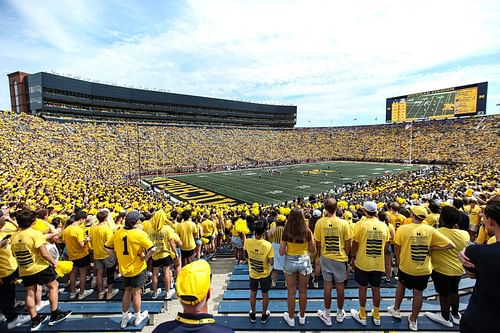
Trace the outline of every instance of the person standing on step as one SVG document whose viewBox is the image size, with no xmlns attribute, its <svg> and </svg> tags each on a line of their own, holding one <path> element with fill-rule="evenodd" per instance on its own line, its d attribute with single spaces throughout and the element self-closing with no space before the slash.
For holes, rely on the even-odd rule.
<svg viewBox="0 0 500 333">
<path fill-rule="evenodd" d="M 318 316 L 327 327 L 332 325 L 330 312 L 332 300 L 331 296 L 334 281 L 337 295 L 337 310 L 336 319 L 339 323 L 343 322 L 346 316 L 344 308 L 344 284 L 347 274 L 347 263 L 351 245 L 352 233 L 348 222 L 336 216 L 337 206 L 337 202 L 334 198 L 329 198 L 324 201 L 324 217 L 317 221 L 314 232 L 314 238 L 316 242 L 316 247 L 320 255 L 320 262 L 322 274 L 324 282 L 324 310 L 318 310 Z"/>
<path fill-rule="evenodd" d="M 22 315 L 17 313 L 15 309 L 15 300 L 16 287 L 15 282 L 18 277 L 18 265 L 16 260 L 12 253 L 10 239 L 13 233 L 0 231 L 0 296 L 0 311 L 4 316 L 7 323 L 7 328 L 12 329 L 30 321 L 31 317 L 28 315 Z M 0 219 L 2 219 L 2 213 L 0 210 Z"/>
<path fill-rule="evenodd" d="M 20 230 L 11 236 L 11 250 L 17 261 L 19 268 L 19 275 L 22 279 L 25 290 L 25 303 L 31 319 L 31 331 L 39 330 L 45 321 L 49 320 L 48 325 L 52 326 L 62 321 L 71 315 L 71 311 L 61 311 L 58 307 L 58 284 L 55 271 L 57 264 L 45 247 L 46 240 L 44 235 L 39 231 L 32 229 L 31 226 L 36 220 L 36 213 L 30 210 L 23 210 L 16 213 L 16 220 Z M 49 299 L 51 311 L 50 317 L 38 314 L 36 310 L 35 301 L 35 296 L 38 286 L 47 286 L 49 291 Z M 6 296 L 2 294 L 2 299 Z"/>
<path fill-rule="evenodd" d="M 483 222 L 489 233 L 493 234 L 496 238 L 496 242 L 484 245 L 472 245 L 467 247 L 461 254 L 460 258 L 467 271 L 475 275 L 477 281 L 467 307 L 460 321 L 460 332 L 466 333 L 487 332 L 497 332 L 500 326 L 500 289 L 498 286 L 498 279 L 500 275 L 500 196 L 497 195 L 487 201 L 483 215 Z"/>
<path fill-rule="evenodd" d="M 400 306 L 404 296 L 405 288 L 413 290 L 412 310 L 411 314 L 408 318 L 408 323 L 410 331 L 418 331 L 418 326 L 417 319 L 421 309 L 423 301 L 423 291 L 426 289 L 432 270 L 430 251 L 451 249 L 455 246 L 452 241 L 434 228 L 421 222 L 427 217 L 427 211 L 425 207 L 421 206 L 413 206 L 410 208 L 411 212 L 412 223 L 400 226 L 395 235 L 395 250 L 398 267 L 398 279 L 396 291 L 395 304 L 388 307 L 388 311 L 394 318 L 401 319 Z"/>
<path fill-rule="evenodd" d="M 193 259 L 197 245 L 195 239 L 199 238 L 198 226 L 191 220 L 191 215 L 192 211 L 190 209 L 186 209 L 181 213 L 182 219 L 181 223 L 176 224 L 176 231 L 180 238 L 182 242 L 181 249 L 181 254 L 182 266 L 189 264 Z"/>
<path fill-rule="evenodd" d="M 123 279 L 123 285 L 125 288 L 122 300 L 122 319 L 120 325 L 122 329 L 126 328 L 132 316 L 129 312 L 130 303 L 132 302 L 135 313 L 134 326 L 139 326 L 148 316 L 148 310 L 141 312 L 141 297 L 140 290 L 145 285 L 147 278 L 147 267 L 146 263 L 153 254 L 155 250 L 154 244 L 145 232 L 136 228 L 136 227 L 142 215 L 138 211 L 134 210 L 126 214 L 124 228 L 117 230 L 105 245 L 106 251 L 111 255 L 116 255 L 120 273 Z"/>
<path fill-rule="evenodd" d="M 287 298 L 288 312 L 284 312 L 284 321 L 291 327 L 295 327 L 295 295 L 297 291 L 297 282 L 298 280 L 299 300 L 299 325 L 305 325 L 306 321 L 306 317 L 305 313 L 307 302 L 307 287 L 312 269 L 309 252 L 313 253 L 316 251 L 314 237 L 305 220 L 303 210 L 299 208 L 294 208 L 289 215 L 288 220 L 285 226 L 280 244 L 279 253 L 285 256 L 283 270 L 285 275 L 285 279 L 288 294 Z"/>
<path fill-rule="evenodd" d="M 271 242 L 273 247 L 275 257 L 274 258 L 274 263 L 272 273 L 272 288 L 275 288 L 277 285 L 278 272 L 283 270 L 284 258 L 285 257 L 279 254 L 279 247 L 283 232 L 286 222 L 286 217 L 280 214 L 276 216 L 276 221 L 272 222 L 270 229 L 268 232 L 268 238 Z"/>
<path fill-rule="evenodd" d="M 372 317 L 374 325 L 379 326 L 381 324 L 379 311 L 380 307 L 380 286 L 385 267 L 385 253 L 391 237 L 389 229 L 386 224 L 377 218 L 377 206 L 375 202 L 365 202 L 363 211 L 366 218 L 364 220 L 354 232 L 352 247 L 352 265 L 355 269 L 354 274 L 354 278 L 359 287 L 359 301 L 360 307 L 359 311 L 354 309 L 350 311 L 353 318 L 364 327 L 367 323 L 366 305 L 368 284 L 371 286 L 373 298 L 373 306 Z"/>
<path fill-rule="evenodd" d="M 106 251 L 104 246 L 108 239 L 112 237 L 113 233 L 107 222 L 109 214 L 107 210 L 102 210 L 97 213 L 96 217 L 99 223 L 91 226 L 89 232 L 93 253 L 94 263 L 96 271 L 96 284 L 98 291 L 98 300 L 104 300 L 102 299 L 110 300 L 118 294 L 119 290 L 113 288 L 115 269 L 116 271 L 116 259 L 114 256 L 110 256 Z M 107 292 L 104 291 L 104 274 L 106 271 L 107 285 Z"/>
<path fill-rule="evenodd" d="M 63 230 L 62 237 L 67 248 L 68 259 L 73 262 L 73 269 L 70 275 L 70 300 L 78 299 L 79 301 L 84 299 L 93 293 L 93 289 L 86 290 L 85 288 L 87 275 L 91 260 L 89 249 L 90 237 L 86 236 L 84 229 L 80 226 L 87 218 L 87 213 L 81 210 L 79 210 L 75 213 L 73 222 Z M 76 281 L 78 271 L 80 276 L 79 291 L 78 295 L 76 291 Z"/>
<path fill-rule="evenodd" d="M 464 269 L 459 259 L 458 254 L 469 244 L 470 236 L 467 231 L 458 229 L 458 224 L 461 218 L 461 214 L 456 208 L 449 206 L 445 206 L 441 211 L 438 230 L 452 241 L 456 247 L 452 249 L 431 252 L 431 259 L 433 267 L 432 278 L 435 288 L 439 295 L 439 300 L 441 309 L 441 313 L 436 313 L 426 312 L 425 316 L 434 321 L 451 328 L 454 323 L 458 325 L 460 321 L 459 306 L 459 296 L 458 292 L 460 280 L 464 273 Z"/>
<path fill-rule="evenodd" d="M 250 278 L 250 303 L 251 309 L 249 313 L 250 321 L 255 324 L 256 320 L 256 298 L 259 285 L 262 293 L 262 310 L 261 323 L 264 324 L 269 320 L 271 314 L 269 310 L 268 310 L 269 298 L 268 292 L 271 287 L 271 276 L 274 254 L 273 246 L 269 241 L 265 240 L 263 236 L 267 228 L 267 222 L 260 221 L 254 224 L 254 228 L 255 238 L 248 238 L 245 240 L 244 247 L 248 254 L 249 272 Z"/>
<path fill-rule="evenodd" d="M 203 260 L 198 260 L 183 267 L 176 280 L 176 292 L 183 308 L 183 312 L 179 312 L 174 320 L 163 323 L 157 326 L 152 333 L 168 333 L 172 332 L 179 333 L 231 333 L 234 331 L 230 328 L 216 323 L 212 315 L 208 313 L 208 302 L 211 296 L 210 283 L 211 285 L 211 268 L 207 261 Z"/>
</svg>

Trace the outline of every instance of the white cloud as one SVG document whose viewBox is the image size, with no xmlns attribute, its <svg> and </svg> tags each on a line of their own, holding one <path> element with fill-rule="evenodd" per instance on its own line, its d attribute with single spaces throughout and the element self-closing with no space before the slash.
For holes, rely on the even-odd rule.
<svg viewBox="0 0 500 333">
<path fill-rule="evenodd" d="M 498 42 L 500 5 L 493 1 L 351 1 L 347 2 L 327 1 L 191 1 L 172 19 L 167 8 L 157 8 L 164 16 L 150 32 L 127 34 L 126 30 L 118 31 L 105 23 L 109 19 L 96 4 L 77 3 L 78 7 L 53 3 L 36 5 L 32 2 L 16 1 L 11 2 L 23 18 L 28 44 L 20 46 L 20 50 L 39 50 L 29 43 L 43 40 L 42 53 L 48 57 L 23 65 L 34 71 L 54 69 L 58 71 L 123 84 L 167 89 L 174 92 L 298 105 L 298 125 L 312 125 L 349 124 L 356 117 L 367 122 L 384 121 L 386 97 L 482 81 L 490 81 L 490 97 L 500 92 L 500 46 Z M 474 64 L 475 60 L 489 55 L 497 58 L 486 63 Z M 103 33 L 104 44 L 95 38 Z M 128 10 L 145 4 L 127 5 Z M 73 8 L 69 15 L 64 6 Z M 10 71 L 24 68 L 4 69 Z"/>
</svg>

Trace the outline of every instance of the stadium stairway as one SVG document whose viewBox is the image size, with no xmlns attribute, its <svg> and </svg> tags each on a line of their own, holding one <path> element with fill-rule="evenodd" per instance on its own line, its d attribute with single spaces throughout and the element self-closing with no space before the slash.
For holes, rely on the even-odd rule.
<svg viewBox="0 0 500 333">
<path fill-rule="evenodd" d="M 249 278 L 247 265 L 236 264 L 227 284 L 227 290 L 224 291 L 223 298 L 219 303 L 218 310 L 217 322 L 230 327 L 237 331 L 331 331 L 335 330 L 346 331 L 408 331 L 408 324 L 406 318 L 402 320 L 393 319 L 387 312 L 387 307 L 394 304 L 395 290 L 395 280 L 388 286 L 382 283 L 381 290 L 382 299 L 380 309 L 382 317 L 382 326 L 375 326 L 369 319 L 367 326 L 362 326 L 348 315 L 343 323 L 335 323 L 330 327 L 325 326 L 316 316 L 317 310 L 322 309 L 324 294 L 323 289 L 308 289 L 308 301 L 306 310 L 308 314 L 306 326 L 298 325 L 297 319 L 295 328 L 289 327 L 282 318 L 283 312 L 287 311 L 287 292 L 284 286 L 284 278 L 282 274 L 278 274 L 278 287 L 269 291 L 270 300 L 268 308 L 273 315 L 267 324 L 262 325 L 258 317 L 257 323 L 250 323 L 248 313 L 250 309 L 249 300 Z M 431 280 L 428 287 L 424 292 L 424 302 L 419 320 L 419 331 L 458 331 L 458 326 L 449 328 L 433 322 L 423 316 L 423 312 L 439 312 L 440 308 L 437 298 L 437 293 Z M 345 303 L 344 308 L 348 313 L 351 308 L 359 309 L 357 286 L 351 275 L 345 290 Z M 475 284 L 475 280 L 463 278 L 460 283 L 460 311 L 464 311 L 469 300 L 471 291 Z M 401 309 L 405 317 L 411 310 L 411 300 L 412 294 L 410 290 L 406 290 Z M 257 318 L 262 310 L 262 295 L 260 290 L 257 294 Z M 368 293 L 367 311 L 373 307 L 371 300 L 371 292 L 369 288 Z M 336 302 L 336 293 L 335 288 L 332 292 L 334 309 Z M 295 309 L 298 311 L 298 301 Z"/>
</svg>

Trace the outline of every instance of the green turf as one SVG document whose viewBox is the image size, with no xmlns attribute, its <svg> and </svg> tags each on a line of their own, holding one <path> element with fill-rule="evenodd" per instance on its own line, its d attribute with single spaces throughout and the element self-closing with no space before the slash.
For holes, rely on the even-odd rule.
<svg viewBox="0 0 500 333">
<path fill-rule="evenodd" d="M 267 168 L 252 169 L 233 171 L 182 175 L 171 177 L 187 183 L 251 203 L 255 202 L 262 203 L 279 203 L 300 196 L 306 197 L 313 193 L 318 193 L 327 191 L 335 185 L 381 176 L 386 172 L 400 172 L 404 170 L 421 168 L 422 166 L 394 164 L 347 162 L 323 162 L 321 163 L 305 164 L 272 168 L 281 170 L 281 175 L 271 175 L 266 172 Z M 339 177 L 342 172 L 342 181 Z M 312 170 L 320 170 L 318 173 Z M 313 174 L 306 174 L 312 171 Z"/>
</svg>

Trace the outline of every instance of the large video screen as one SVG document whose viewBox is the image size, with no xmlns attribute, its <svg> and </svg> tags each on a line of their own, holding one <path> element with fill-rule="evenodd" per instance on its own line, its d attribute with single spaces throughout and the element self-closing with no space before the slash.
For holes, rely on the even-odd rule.
<svg viewBox="0 0 500 333">
<path fill-rule="evenodd" d="M 397 97 L 387 98 L 386 103 L 386 122 L 402 122 L 411 121 L 419 119 L 433 119 L 457 117 L 467 115 L 485 114 L 486 110 L 487 90 L 488 82 L 483 82 L 462 86 L 442 89 L 413 94 Z"/>
</svg>

